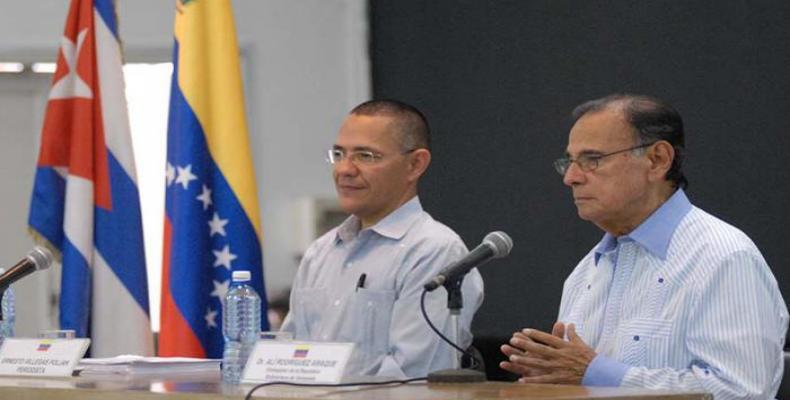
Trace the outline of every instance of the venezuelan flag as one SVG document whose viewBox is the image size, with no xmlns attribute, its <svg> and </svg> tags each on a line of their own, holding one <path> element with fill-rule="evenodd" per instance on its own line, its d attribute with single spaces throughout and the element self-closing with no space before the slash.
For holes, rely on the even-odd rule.
<svg viewBox="0 0 790 400">
<path fill-rule="evenodd" d="M 294 351 L 293 356 L 293 358 L 306 358 L 309 352 L 310 347 L 308 346 L 297 346 Z"/>
<path fill-rule="evenodd" d="M 249 148 L 238 48 L 230 0 L 180 0 L 176 2 L 174 61 L 168 128 L 166 187 L 166 208 L 164 236 L 161 325 L 159 354 L 163 356 L 185 356 L 219 358 L 222 354 L 222 300 L 227 292 L 233 270 L 251 270 L 252 284 L 265 302 L 261 247 L 261 230 L 252 159 Z M 268 329 L 265 305 L 262 309 L 262 329 Z"/>
</svg>

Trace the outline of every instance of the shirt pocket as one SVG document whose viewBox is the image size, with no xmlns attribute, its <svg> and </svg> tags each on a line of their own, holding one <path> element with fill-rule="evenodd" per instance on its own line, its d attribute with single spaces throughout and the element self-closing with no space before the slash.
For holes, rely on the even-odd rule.
<svg viewBox="0 0 790 400">
<path fill-rule="evenodd" d="M 653 368 L 666 364 L 665 359 L 669 353 L 669 340 L 672 334 L 674 322 L 671 320 L 644 318 L 634 318 L 623 323 L 618 331 L 620 361 L 632 366 L 642 366 Z"/>
<path fill-rule="evenodd" d="M 338 340 L 352 342 L 366 353 L 387 353 L 390 325 L 395 296 L 395 292 L 390 290 L 375 290 L 360 288 L 350 296 L 347 304 L 346 317 L 339 332 Z"/>
</svg>

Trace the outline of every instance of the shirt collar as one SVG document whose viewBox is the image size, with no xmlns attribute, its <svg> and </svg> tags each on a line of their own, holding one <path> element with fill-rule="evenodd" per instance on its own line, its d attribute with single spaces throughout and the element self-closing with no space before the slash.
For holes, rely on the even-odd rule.
<svg viewBox="0 0 790 400">
<path fill-rule="evenodd" d="M 595 249 L 595 260 L 596 266 L 601 255 L 616 248 L 619 240 L 630 239 L 638 243 L 654 255 L 665 260 L 671 238 L 680 222 L 691 209 L 692 205 L 682 189 L 678 189 L 675 193 L 644 221 L 628 235 L 619 239 L 610 234 L 606 233 Z"/>
<path fill-rule="evenodd" d="M 375 224 L 367 229 L 373 231 L 382 236 L 397 240 L 402 238 L 417 218 L 422 214 L 423 210 L 419 198 L 415 196 L 397 209 Z M 361 224 L 358 217 L 351 215 L 338 227 L 336 241 L 348 242 L 357 236 L 360 231 Z"/>
</svg>

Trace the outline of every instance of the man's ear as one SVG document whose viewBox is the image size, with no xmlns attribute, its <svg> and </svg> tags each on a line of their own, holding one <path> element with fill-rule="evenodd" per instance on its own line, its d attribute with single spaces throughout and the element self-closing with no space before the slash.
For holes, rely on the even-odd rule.
<svg viewBox="0 0 790 400">
<path fill-rule="evenodd" d="M 427 169 L 431 161 L 431 154 L 429 150 L 422 148 L 420 148 L 413 151 L 409 154 L 409 181 L 417 181 L 424 173 Z"/>
<path fill-rule="evenodd" d="M 648 151 L 647 156 L 650 161 L 650 177 L 656 180 L 664 180 L 667 172 L 671 169 L 672 164 L 675 157 L 675 151 L 672 145 L 668 142 L 663 140 L 658 140 Z"/>
</svg>

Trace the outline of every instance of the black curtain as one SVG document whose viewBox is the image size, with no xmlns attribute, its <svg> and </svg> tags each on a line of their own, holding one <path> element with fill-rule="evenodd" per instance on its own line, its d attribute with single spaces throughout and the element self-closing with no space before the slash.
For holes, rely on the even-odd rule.
<svg viewBox="0 0 790 400">
<path fill-rule="evenodd" d="M 529 326 L 549 330 L 556 316 L 563 281 L 576 264 L 603 234 L 594 226 L 578 219 L 569 192 L 550 164 L 563 153 L 571 123 L 568 113 L 579 102 L 616 92 L 653 94 L 674 104 L 684 118 L 687 132 L 686 174 L 691 183 L 687 192 L 693 203 L 745 231 L 761 249 L 786 296 L 790 296 L 790 212 L 786 211 L 790 198 L 788 156 L 790 138 L 790 1 L 640 1 L 370 0 L 371 48 L 375 98 L 398 98 L 421 108 L 432 123 L 434 160 L 419 190 L 426 210 L 459 233 L 470 248 L 476 246 L 488 231 L 504 230 L 514 238 L 515 248 L 507 259 L 494 261 L 481 269 L 486 285 L 485 303 L 477 315 L 473 329 L 480 341 L 490 344 L 490 353 L 516 329 Z"/>
</svg>

